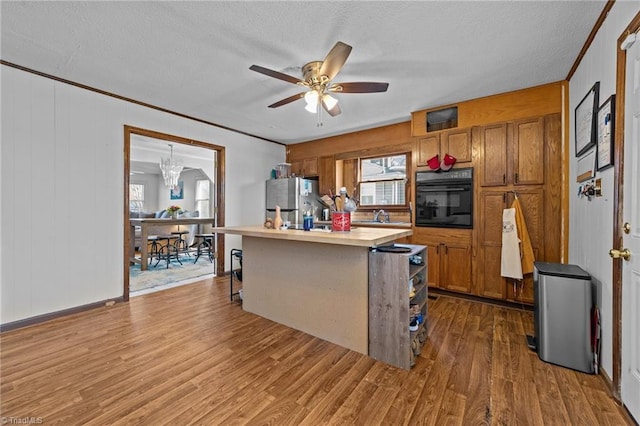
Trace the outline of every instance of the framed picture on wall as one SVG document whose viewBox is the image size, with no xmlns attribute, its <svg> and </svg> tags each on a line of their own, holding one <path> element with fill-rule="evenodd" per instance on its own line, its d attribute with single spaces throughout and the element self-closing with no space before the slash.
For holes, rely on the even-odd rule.
<svg viewBox="0 0 640 426">
<path fill-rule="evenodd" d="M 170 199 L 173 200 L 183 199 L 184 197 L 184 188 L 183 181 L 179 181 L 177 185 L 170 189 Z"/>
<path fill-rule="evenodd" d="M 576 157 L 579 157 L 596 144 L 596 118 L 599 102 L 599 82 L 596 82 L 575 109 L 575 147 Z"/>
<path fill-rule="evenodd" d="M 597 170 L 599 171 L 605 169 L 614 165 L 614 134 L 615 112 L 615 95 L 611 95 L 600 107 L 597 114 Z"/>
</svg>

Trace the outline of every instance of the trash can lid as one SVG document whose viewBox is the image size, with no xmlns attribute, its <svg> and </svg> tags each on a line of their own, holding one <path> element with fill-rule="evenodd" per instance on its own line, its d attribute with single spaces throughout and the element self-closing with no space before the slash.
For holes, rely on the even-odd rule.
<svg viewBox="0 0 640 426">
<path fill-rule="evenodd" d="M 590 280 L 591 278 L 590 274 L 585 271 L 580 267 L 576 265 L 545 262 L 534 261 L 534 266 L 540 274 L 547 275 L 564 277 Z"/>
</svg>

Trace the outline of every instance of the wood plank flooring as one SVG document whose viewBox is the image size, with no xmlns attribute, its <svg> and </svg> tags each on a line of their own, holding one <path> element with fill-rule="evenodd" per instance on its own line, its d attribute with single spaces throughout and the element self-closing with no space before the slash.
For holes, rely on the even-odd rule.
<svg viewBox="0 0 640 426">
<path fill-rule="evenodd" d="M 429 337 L 412 371 L 404 371 L 249 313 L 228 300 L 228 278 L 216 278 L 131 299 L 127 302 L 0 334 L 1 360 L 0 410 L 4 420 L 38 418 L 46 425 L 188 425 L 246 424 L 257 425 L 443 425 L 617 425 L 634 424 L 617 405 L 599 377 L 544 363 L 526 347 L 525 334 L 533 334 L 533 313 L 442 296 L 430 301 Z M 301 309 L 314 301 L 301 301 Z"/>
</svg>

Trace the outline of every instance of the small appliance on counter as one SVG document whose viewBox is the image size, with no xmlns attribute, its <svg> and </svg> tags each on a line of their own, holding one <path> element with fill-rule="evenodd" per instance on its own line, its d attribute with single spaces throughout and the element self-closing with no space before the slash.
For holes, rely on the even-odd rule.
<svg viewBox="0 0 640 426">
<path fill-rule="evenodd" d="M 293 225 L 302 225 L 304 216 L 309 212 L 315 221 L 319 221 L 322 208 L 318 200 L 319 196 L 318 189 L 318 182 L 314 180 L 296 177 L 290 178 L 272 179 L 266 181 L 266 213 L 267 217 L 273 218 L 275 214 L 276 206 L 280 207 L 282 220 L 285 222 L 289 221 Z"/>
</svg>

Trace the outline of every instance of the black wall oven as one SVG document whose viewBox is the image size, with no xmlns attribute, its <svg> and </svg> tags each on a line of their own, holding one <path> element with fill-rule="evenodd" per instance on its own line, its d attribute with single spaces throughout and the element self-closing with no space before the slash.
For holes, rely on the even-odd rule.
<svg viewBox="0 0 640 426">
<path fill-rule="evenodd" d="M 473 168 L 459 168 L 444 172 L 436 172 L 428 171 L 416 173 L 415 185 L 416 201 L 416 226 L 425 227 L 452 228 L 473 228 Z"/>
</svg>

